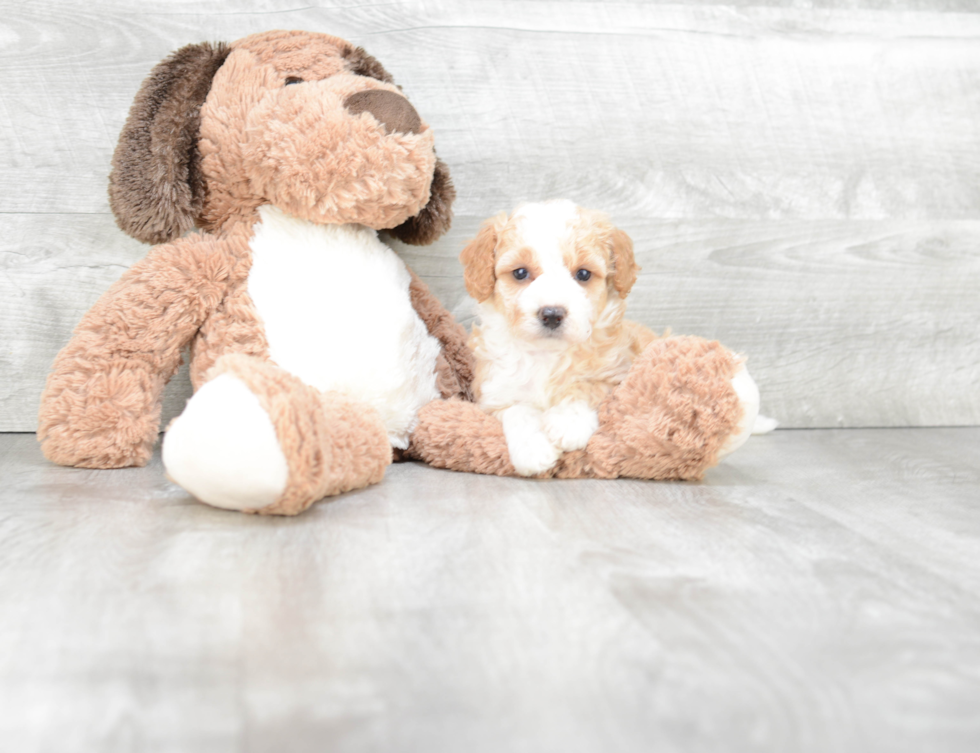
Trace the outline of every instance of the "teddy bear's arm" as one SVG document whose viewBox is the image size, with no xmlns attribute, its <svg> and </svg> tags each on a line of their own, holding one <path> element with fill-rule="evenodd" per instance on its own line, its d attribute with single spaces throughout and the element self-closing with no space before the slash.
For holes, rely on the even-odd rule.
<svg viewBox="0 0 980 753">
<path fill-rule="evenodd" d="M 413 271 L 409 270 L 411 275 L 410 293 L 412 305 L 426 326 L 430 335 L 439 340 L 442 345 L 442 350 L 437 365 L 437 386 L 443 399 L 457 397 L 469 401 L 473 400 L 472 385 L 475 368 L 474 356 L 466 344 L 467 336 L 465 329 L 455 321 L 453 317 L 431 292 L 426 284 L 419 279 Z"/>
<path fill-rule="evenodd" d="M 180 366 L 182 350 L 223 297 L 235 273 L 235 264 L 218 240 L 192 235 L 172 243 L 158 246 L 120 278 L 83 317 L 71 339 L 56 358 L 41 399 L 38 435 L 44 454 L 55 463 L 80 467 L 107 468 L 146 464 L 157 437 L 163 387 Z"/>
</svg>

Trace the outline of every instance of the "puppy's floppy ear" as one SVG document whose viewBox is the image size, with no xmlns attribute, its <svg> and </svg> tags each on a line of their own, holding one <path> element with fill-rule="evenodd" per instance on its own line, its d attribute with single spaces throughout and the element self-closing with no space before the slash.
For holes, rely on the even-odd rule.
<svg viewBox="0 0 980 753">
<path fill-rule="evenodd" d="M 437 158 L 430 190 L 430 197 L 428 202 L 419 213 L 395 228 L 389 231 L 393 236 L 408 244 L 415 245 L 426 245 L 432 243 L 450 229 L 452 218 L 452 204 L 456 197 L 456 192 L 451 179 L 448 168 L 442 160 Z"/>
<path fill-rule="evenodd" d="M 469 295 L 480 303 L 486 300 L 493 294 L 495 283 L 495 249 L 498 239 L 498 229 L 506 220 L 506 214 L 503 213 L 485 221 L 476 236 L 462 251 L 459 258 L 464 267 L 464 282 Z"/>
<path fill-rule="evenodd" d="M 636 280 L 640 267 L 635 263 L 632 239 L 623 231 L 615 227 L 611 234 L 610 242 L 612 247 L 611 251 L 614 267 L 614 272 L 612 278 L 613 286 L 622 299 L 627 296 Z"/>
<path fill-rule="evenodd" d="M 113 156 L 109 188 L 110 205 L 120 228 L 128 234 L 144 242 L 159 243 L 174 239 L 193 227 L 202 210 L 205 191 L 198 148 L 200 125 L 200 109 L 210 89 L 213 77 L 231 51 L 225 43 L 188 45 L 173 53 L 154 68 L 137 93 Z"/>
</svg>

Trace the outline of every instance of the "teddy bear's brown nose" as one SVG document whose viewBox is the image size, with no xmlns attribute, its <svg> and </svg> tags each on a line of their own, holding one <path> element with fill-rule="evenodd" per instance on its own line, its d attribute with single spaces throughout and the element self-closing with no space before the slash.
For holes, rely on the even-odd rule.
<svg viewBox="0 0 980 753">
<path fill-rule="evenodd" d="M 393 92 L 382 90 L 367 90 L 352 94 L 344 100 L 344 107 L 353 114 L 357 115 L 363 112 L 368 112 L 383 125 L 388 133 L 418 133 L 421 129 L 421 118 L 413 106 L 403 97 Z"/>
</svg>

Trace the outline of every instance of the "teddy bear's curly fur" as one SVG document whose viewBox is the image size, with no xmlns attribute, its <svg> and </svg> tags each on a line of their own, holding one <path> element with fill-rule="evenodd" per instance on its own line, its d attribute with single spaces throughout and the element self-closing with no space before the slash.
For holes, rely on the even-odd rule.
<svg viewBox="0 0 980 753">
<path fill-rule="evenodd" d="M 206 502 L 245 511 L 294 515 L 322 497 L 378 482 L 392 459 L 417 458 L 443 468 L 513 475 L 499 423 L 472 404 L 473 357 L 465 345 L 466 333 L 374 232 L 383 230 L 407 243 L 429 244 L 449 228 L 454 191 L 447 168 L 435 155 L 432 130 L 412 107 L 382 65 L 362 50 L 336 37 L 308 32 L 267 32 L 227 45 L 191 44 L 158 64 L 137 95 L 113 160 L 109 201 L 123 231 L 156 245 L 92 307 L 54 363 L 41 402 L 38 437 L 46 457 L 57 463 L 93 469 L 143 465 L 150 456 L 158 434 L 162 391 L 189 346 L 194 396 L 165 439 L 164 458 L 170 476 Z M 699 478 L 737 427 L 742 410 L 731 383 L 737 360 L 719 345 L 694 338 L 669 338 L 650 345 L 600 412 L 600 427 L 585 450 L 567 454 L 548 476 Z M 335 280 L 318 260 L 321 252 L 343 265 L 350 259 L 385 278 L 382 305 L 391 308 L 397 355 L 377 342 L 387 324 L 357 310 L 341 318 L 327 304 L 355 283 L 370 292 L 373 279 Z M 301 238 L 310 267 L 289 268 L 305 294 L 267 293 L 271 278 L 257 278 L 295 252 L 289 238 Z M 372 391 L 365 383 L 381 379 L 370 359 L 382 351 L 398 385 Z M 283 321 L 301 321 L 300 354 L 282 333 Z"/>
</svg>

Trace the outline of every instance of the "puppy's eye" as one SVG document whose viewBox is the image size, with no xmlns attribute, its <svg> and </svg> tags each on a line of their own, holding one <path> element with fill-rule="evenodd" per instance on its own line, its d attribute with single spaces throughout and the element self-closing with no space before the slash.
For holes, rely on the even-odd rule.
<svg viewBox="0 0 980 753">
<path fill-rule="evenodd" d="M 304 80 L 302 78 L 294 76 L 290 76 L 285 79 L 285 85 L 289 85 L 303 83 Z"/>
<path fill-rule="evenodd" d="M 513 271 L 513 275 L 515 279 L 519 280 L 523 280 L 527 278 L 529 274 L 527 268 L 518 268 Z"/>
<path fill-rule="evenodd" d="M 589 280 L 592 274 L 589 270 L 585 269 L 579 269 L 575 275 L 576 279 L 581 282 L 585 282 Z"/>
</svg>

